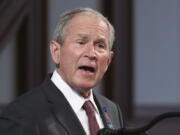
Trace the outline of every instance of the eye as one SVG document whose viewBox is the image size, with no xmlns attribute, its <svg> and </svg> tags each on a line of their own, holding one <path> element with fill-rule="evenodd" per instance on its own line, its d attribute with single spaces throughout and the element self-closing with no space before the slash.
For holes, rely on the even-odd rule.
<svg viewBox="0 0 180 135">
<path fill-rule="evenodd" d="M 104 49 L 105 51 L 106 47 L 106 44 L 103 42 L 97 42 L 96 45 L 98 49 Z"/>
<path fill-rule="evenodd" d="M 78 44 L 83 45 L 86 43 L 83 41 L 78 41 Z"/>
<path fill-rule="evenodd" d="M 102 50 L 106 50 L 107 48 L 107 46 L 104 40 L 98 39 L 100 40 L 95 41 L 95 46 L 96 44 L 97 49 Z"/>
<path fill-rule="evenodd" d="M 99 42 L 98 47 L 104 49 L 105 47 L 105 45 L 101 43 L 100 44 Z"/>
<path fill-rule="evenodd" d="M 84 40 L 77 40 L 76 43 L 80 45 L 82 45 L 86 44 L 86 41 Z"/>
</svg>

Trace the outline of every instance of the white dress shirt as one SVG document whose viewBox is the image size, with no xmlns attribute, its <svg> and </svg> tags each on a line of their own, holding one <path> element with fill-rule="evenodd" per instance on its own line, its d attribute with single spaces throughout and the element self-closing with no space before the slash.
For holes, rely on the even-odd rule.
<svg viewBox="0 0 180 135">
<path fill-rule="evenodd" d="M 90 135 L 88 120 L 88 118 L 85 111 L 82 107 L 85 101 L 90 100 L 95 108 L 95 113 L 97 121 L 99 125 L 100 129 L 104 127 L 99 111 L 96 105 L 93 97 L 92 90 L 91 91 L 90 96 L 89 98 L 85 98 L 81 96 L 74 90 L 64 81 L 56 70 L 55 70 L 51 78 L 52 81 L 56 86 L 63 94 L 67 100 L 77 116 L 81 123 L 87 135 Z"/>
</svg>

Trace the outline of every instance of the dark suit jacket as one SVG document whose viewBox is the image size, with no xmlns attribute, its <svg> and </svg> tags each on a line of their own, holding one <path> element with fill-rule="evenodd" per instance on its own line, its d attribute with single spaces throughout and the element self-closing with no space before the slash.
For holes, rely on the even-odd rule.
<svg viewBox="0 0 180 135">
<path fill-rule="evenodd" d="M 80 122 L 68 102 L 63 95 L 58 89 L 51 81 L 49 76 L 41 85 L 20 97 L 9 105 L 6 108 L 2 113 L 0 117 L 0 135 L 86 135 L 86 134 Z M 122 119 L 121 112 L 119 106 L 102 96 L 94 93 L 95 101 L 97 105 L 101 115 L 105 127 L 119 128 L 122 127 Z"/>
</svg>

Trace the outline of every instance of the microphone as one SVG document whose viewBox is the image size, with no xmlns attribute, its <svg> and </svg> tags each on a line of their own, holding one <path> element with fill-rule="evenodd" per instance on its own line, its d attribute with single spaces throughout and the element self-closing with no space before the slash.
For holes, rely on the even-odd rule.
<svg viewBox="0 0 180 135">
<path fill-rule="evenodd" d="M 98 132 L 98 135 L 147 135 L 146 132 L 139 131 L 138 129 L 129 129 L 125 128 L 117 129 L 104 128 L 102 129 Z"/>
<path fill-rule="evenodd" d="M 168 113 L 164 113 L 157 116 L 153 119 L 147 124 L 141 127 L 137 128 L 124 128 L 126 127 L 119 129 L 115 129 L 105 128 L 101 129 L 98 133 L 98 135 L 146 135 L 146 132 L 159 122 L 165 119 L 169 118 L 180 117 L 180 112 L 166 112 Z"/>
</svg>

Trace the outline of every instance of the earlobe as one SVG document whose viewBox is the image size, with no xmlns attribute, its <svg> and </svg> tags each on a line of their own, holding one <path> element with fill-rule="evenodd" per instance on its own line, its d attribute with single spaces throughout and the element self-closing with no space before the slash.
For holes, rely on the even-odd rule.
<svg viewBox="0 0 180 135">
<path fill-rule="evenodd" d="M 55 63 L 55 64 L 59 64 L 60 60 L 60 48 L 61 48 L 60 44 L 53 40 L 53 41 L 50 42 L 50 48 L 51 56 L 52 58 Z"/>
</svg>

